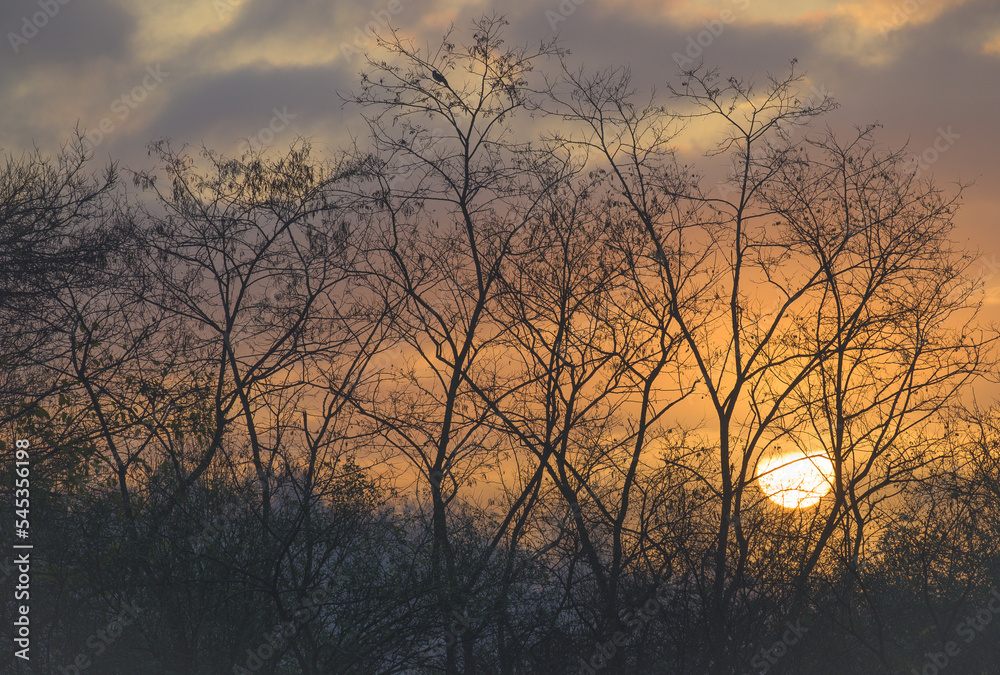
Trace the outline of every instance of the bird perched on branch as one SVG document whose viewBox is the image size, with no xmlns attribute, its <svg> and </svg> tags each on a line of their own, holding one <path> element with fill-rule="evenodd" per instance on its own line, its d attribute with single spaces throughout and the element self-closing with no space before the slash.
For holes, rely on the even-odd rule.
<svg viewBox="0 0 1000 675">
<path fill-rule="evenodd" d="M 436 70 L 432 69 L 431 73 L 434 80 L 440 84 L 444 85 L 466 112 L 470 112 L 469 108 L 453 89 L 450 86 L 445 76 Z M 501 115 L 501 121 L 503 119 Z"/>
</svg>

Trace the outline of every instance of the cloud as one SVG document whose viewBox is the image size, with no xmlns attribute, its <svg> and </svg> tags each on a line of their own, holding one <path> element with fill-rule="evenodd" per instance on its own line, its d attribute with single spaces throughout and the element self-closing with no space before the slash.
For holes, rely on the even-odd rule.
<svg viewBox="0 0 1000 675">
<path fill-rule="evenodd" d="M 273 141 L 280 148 L 302 133 L 333 149 L 364 129 L 352 110 L 343 111 L 335 92 L 353 88 L 365 61 L 343 45 L 372 47 L 371 28 L 383 30 L 390 22 L 420 46 L 436 43 L 452 21 L 456 22 L 458 42 L 473 18 L 492 7 L 481 0 L 373 0 L 331 3 L 326 0 L 208 0 L 126 4 L 113 0 L 69 0 L 16 55 L 11 48 L 0 62 L 0 90 L 8 117 L 0 128 L 0 145 L 18 150 L 38 143 L 47 149 L 68 136 L 75 122 L 92 127 L 106 117 L 113 102 L 140 83 L 147 67 L 160 65 L 171 74 L 108 138 L 101 150 L 138 160 L 145 157 L 144 143 L 159 136 L 234 152 L 238 140 L 259 132 L 282 106 L 297 117 Z M 677 82 L 678 66 L 672 59 L 728 10 L 732 16 L 699 55 L 707 64 L 720 66 L 725 74 L 762 80 L 766 72 L 781 73 L 794 56 L 812 84 L 831 92 L 843 107 L 828 117 L 833 127 L 848 130 L 853 123 L 883 122 L 885 141 L 897 146 L 909 139 L 915 152 L 933 141 L 939 127 L 951 126 L 963 136 L 934 167 L 936 176 L 982 176 L 982 183 L 1000 182 L 993 151 L 999 134 L 993 127 L 997 98 L 991 85 L 1000 75 L 1000 9 L 993 0 L 869 0 L 852 2 L 759 0 L 524 0 L 496 8 L 509 13 L 508 44 L 533 43 L 556 36 L 571 50 L 570 65 L 592 69 L 630 65 L 639 92 Z M 13 31 L 40 1 L 19 0 L 0 7 L 0 24 Z M 564 17 L 554 33 L 546 11 Z M 689 150 L 694 153 L 705 143 L 691 138 Z M 556 72 L 556 63 L 539 67 Z"/>
<path fill-rule="evenodd" d="M 135 21 L 132 12 L 124 5 L 116 0 L 9 0 L 0 5 L 0 27 L 5 38 L 0 49 L 5 53 L 0 60 L 0 78 L 5 79 L 21 77 L 35 68 L 49 64 L 58 64 L 67 68 L 84 68 L 96 61 L 129 59 Z"/>
<path fill-rule="evenodd" d="M 240 140 L 248 138 L 267 126 L 274 115 L 274 109 L 286 109 L 294 118 L 274 140 L 274 146 L 287 146 L 297 135 L 318 137 L 320 141 L 337 136 L 342 127 L 340 101 L 335 92 L 348 88 L 352 78 L 342 70 L 326 66 L 306 67 L 280 67 L 248 66 L 224 73 L 209 73 L 189 77 L 149 125 L 156 135 L 194 144 L 205 142 L 208 146 L 231 155 L 235 153 Z"/>
</svg>

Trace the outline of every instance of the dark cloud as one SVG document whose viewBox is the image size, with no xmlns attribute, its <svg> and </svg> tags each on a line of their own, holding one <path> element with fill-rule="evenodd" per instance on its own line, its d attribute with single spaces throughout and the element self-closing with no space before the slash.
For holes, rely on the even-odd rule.
<svg viewBox="0 0 1000 675">
<path fill-rule="evenodd" d="M 42 64 L 55 64 L 72 69 L 83 68 L 100 59 L 125 60 L 130 57 L 130 46 L 135 28 L 135 19 L 125 5 L 115 0 L 8 0 L 0 5 L 0 26 L 4 37 L 0 52 L 3 56 L 0 60 L 1 79 L 8 79 Z"/>
<path fill-rule="evenodd" d="M 240 140 L 255 136 L 265 127 L 283 126 L 272 142 L 276 145 L 288 145 L 298 134 L 309 135 L 320 132 L 335 137 L 341 117 L 340 101 L 335 92 L 350 86 L 350 78 L 340 70 L 329 66 L 271 68 L 247 66 L 233 71 L 216 74 L 193 74 L 180 84 L 150 126 L 157 136 L 167 137 L 181 142 L 217 144 L 220 151 L 233 152 Z M 276 112 L 295 116 L 286 125 L 281 122 L 271 125 Z"/>
<path fill-rule="evenodd" d="M 362 60 L 343 51 L 359 39 L 371 46 L 365 24 L 390 19 L 421 46 L 438 41 L 451 15 L 455 17 L 458 41 L 474 18 L 486 8 L 469 5 L 457 14 L 439 2 L 417 4 L 416 0 L 332 3 L 327 0 L 204 0 L 204 6 L 183 5 L 200 17 L 169 28 L 178 31 L 175 44 L 158 45 L 155 52 L 141 49 L 136 21 L 125 4 L 111 0 L 40 0 L 59 9 L 16 54 L 6 38 L 0 65 L 0 95 L 11 102 L 2 132 L 6 143 L 27 147 L 41 135 L 64 138 L 72 128 L 48 128 L 67 118 L 36 113 L 66 105 L 54 83 L 87 77 L 83 95 L 93 99 L 77 117 L 91 124 L 107 113 L 120 88 L 136 85 L 151 58 L 160 59 L 171 77 L 149 97 L 148 105 L 108 138 L 101 151 L 131 159 L 143 157 L 146 141 L 159 136 L 234 152 L 238 141 L 268 126 L 277 108 L 296 116 L 272 142 L 280 148 L 299 134 L 315 136 L 324 145 L 336 147 L 364 129 L 351 110 L 344 113 L 336 93 L 355 87 Z M 813 13 L 790 23 L 788 19 L 769 21 L 762 8 L 739 0 L 717 2 L 734 14 L 695 58 L 720 67 L 723 74 L 763 79 L 764 72 L 782 72 L 794 56 L 811 81 L 842 104 L 826 121 L 846 134 L 854 123 L 883 122 L 882 140 L 897 147 L 908 140 L 916 153 L 933 143 L 943 127 L 961 136 L 933 167 L 938 179 L 978 178 L 980 186 L 1000 183 L 1000 164 L 995 160 L 1000 134 L 995 128 L 1000 56 L 982 54 L 982 45 L 1000 34 L 1000 5 L 994 0 L 977 0 L 949 6 L 930 23 L 910 17 L 886 36 L 869 26 L 862 32 L 844 12 Z M 599 0 L 547 0 L 496 6 L 510 18 L 508 43 L 536 43 L 558 34 L 561 44 L 571 50 L 570 64 L 591 69 L 629 65 L 640 92 L 679 81 L 674 54 L 684 54 L 705 27 L 697 24 L 679 25 L 653 4 L 610 7 Z M 20 0 L 0 6 L 0 28 L 19 32 L 23 18 L 41 10 L 37 0 Z"/>
<path fill-rule="evenodd" d="M 71 124 L 56 130 L 47 125 L 58 116 L 51 113 L 53 109 L 76 108 L 72 102 L 57 97 L 47 98 L 41 92 L 61 89 L 57 83 L 76 80 L 85 82 L 96 72 L 108 72 L 114 64 L 132 62 L 132 44 L 136 23 L 131 13 L 115 0 L 8 0 L 0 5 L 0 100 L 4 101 L 4 114 L 0 114 L 0 138 L 5 149 L 18 153 L 36 144 L 51 151 L 69 136 Z M 104 95 L 101 89 L 93 92 L 95 98 Z"/>
</svg>

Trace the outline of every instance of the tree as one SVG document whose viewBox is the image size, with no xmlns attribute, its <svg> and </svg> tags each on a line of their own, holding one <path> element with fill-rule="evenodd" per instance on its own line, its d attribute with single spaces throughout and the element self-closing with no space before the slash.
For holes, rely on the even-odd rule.
<svg viewBox="0 0 1000 675">
<path fill-rule="evenodd" d="M 769 540 L 782 536 L 786 524 L 769 527 L 755 479 L 757 463 L 784 442 L 829 459 L 834 468 L 829 495 L 798 534 L 793 551 L 785 551 L 786 610 L 794 615 L 806 608 L 811 578 L 830 549 L 839 549 L 848 564 L 856 564 L 871 533 L 865 529 L 879 504 L 929 461 L 927 446 L 935 436 L 923 430 L 964 385 L 993 364 L 990 348 L 996 336 L 967 323 L 978 307 L 963 278 L 970 261 L 947 239 L 960 193 L 948 196 L 905 170 L 902 152 L 885 152 L 876 147 L 871 126 L 843 144 L 831 134 L 797 136 L 797 129 L 832 106 L 831 100 L 805 104 L 797 97 L 794 64 L 787 77 L 770 79 L 762 92 L 750 83 L 703 70 L 685 71 L 680 89 L 671 89 L 683 111 L 672 116 L 659 104 L 636 105 L 627 74 L 609 71 L 590 77 L 566 71 L 563 89 L 553 87 L 551 111 L 577 124 L 577 136 L 563 130 L 558 137 L 602 154 L 609 176 L 609 206 L 618 208 L 644 232 L 653 257 L 660 262 L 652 279 L 637 279 L 637 287 L 661 287 L 673 321 L 666 329 L 684 343 L 682 382 L 696 382 L 714 418 L 715 474 L 703 483 L 716 497 L 711 563 L 692 569 L 703 585 L 706 667 L 731 673 L 759 636 L 747 635 L 743 604 Z M 722 196 L 704 192 L 689 167 L 679 164 L 671 144 L 679 133 L 674 120 L 715 121 L 725 130 L 706 155 L 728 159 L 730 191 Z"/>
<path fill-rule="evenodd" d="M 948 239 L 962 186 L 948 193 L 909 172 L 901 150 L 883 150 L 874 125 L 845 136 L 816 128 L 833 101 L 801 101 L 796 66 L 760 86 L 700 68 L 682 73 L 669 103 L 639 98 L 627 70 L 576 71 L 557 45 L 508 46 L 502 16 L 476 20 L 463 47 L 448 32 L 435 52 L 419 49 L 390 28 L 348 100 L 368 123 L 368 139 L 321 161 L 302 140 L 280 155 L 251 151 L 237 158 L 153 142 L 154 167 L 132 175 L 140 199 L 115 174 L 88 176 L 83 151 L 10 160 L 0 174 L 3 318 L 26 321 L 24 333 L 3 329 L 5 421 L 38 441 L 37 475 L 45 477 L 37 558 L 37 616 L 48 632 L 37 666 L 54 672 L 130 601 L 144 612 L 96 668 L 112 672 L 568 672 L 740 672 L 761 669 L 804 674 L 921 668 L 924 640 L 947 638 L 965 613 L 978 611 L 996 572 L 996 420 L 963 399 L 970 383 L 995 374 L 995 330 L 979 323 L 980 291 L 967 280 L 971 256 Z M 829 468 L 821 498 L 786 509 L 760 479 L 774 456 Z M 694 168 L 685 134 L 693 126 L 718 133 Z M 986 664 L 992 645 L 961 667 Z"/>
<path fill-rule="evenodd" d="M 100 173 L 89 173 L 89 157 L 78 134 L 74 142 L 66 144 L 55 157 L 46 157 L 39 151 L 17 157 L 7 155 L 0 170 L 0 376 L 0 425 L 28 424 L 51 417 L 59 406 L 54 399 L 67 393 L 56 373 L 47 366 L 73 353 L 72 338 L 81 327 L 79 312 L 72 309 L 120 282 L 133 252 L 133 232 L 123 211 L 118 169 L 113 163 Z M 50 447 L 63 448 L 66 452 L 47 457 L 62 466 L 51 478 L 76 473 L 89 445 L 67 424 L 64 433 L 46 438 Z M 35 476 L 44 484 L 44 475 Z"/>
<path fill-rule="evenodd" d="M 475 22 L 473 41 L 460 52 L 447 35 L 434 55 L 417 50 L 393 31 L 378 40 L 388 60 L 369 59 L 370 72 L 362 74 L 361 90 L 345 98 L 364 111 L 379 172 L 368 191 L 369 207 L 365 212 L 366 246 L 359 254 L 371 295 L 380 299 L 386 315 L 392 317 L 392 339 L 401 351 L 401 363 L 382 371 L 357 409 L 372 421 L 372 431 L 394 456 L 405 458 L 413 479 L 429 491 L 433 548 L 431 575 L 438 597 L 440 629 L 444 634 L 456 615 L 467 611 L 494 549 L 508 536 L 512 555 L 537 484 L 525 486 L 488 536 L 490 544 L 461 570 L 451 535 L 450 512 L 475 472 L 498 469 L 511 444 L 491 431 L 496 413 L 479 392 L 510 386 L 499 365 L 501 329 L 492 319 L 506 290 L 502 276 L 508 261 L 522 252 L 526 229 L 559 179 L 559 172 L 510 134 L 510 119 L 534 109 L 528 79 L 535 64 L 556 51 L 548 44 L 534 50 L 507 48 L 502 39 L 503 20 L 494 16 Z M 485 625 L 478 623 L 446 646 L 446 672 L 457 672 L 460 648 L 466 673 L 475 671 L 475 641 Z"/>
</svg>

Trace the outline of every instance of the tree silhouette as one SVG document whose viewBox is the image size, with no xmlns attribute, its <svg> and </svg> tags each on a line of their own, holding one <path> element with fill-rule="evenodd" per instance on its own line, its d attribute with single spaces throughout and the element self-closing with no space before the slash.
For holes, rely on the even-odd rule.
<svg viewBox="0 0 1000 675">
<path fill-rule="evenodd" d="M 555 42 L 528 48 L 505 43 L 506 20 L 496 15 L 476 19 L 464 44 L 449 31 L 435 48 L 419 49 L 393 28 L 380 35 L 356 90 L 344 98 L 368 125 L 367 138 L 322 159 L 301 139 L 279 155 L 253 151 L 237 159 L 157 141 L 149 145 L 155 166 L 132 174 L 128 188 L 115 166 L 95 174 L 80 139 L 53 159 L 37 154 L 8 159 L 0 171 L 0 345 L 5 467 L 13 467 L 11 438 L 33 439 L 34 621 L 47 633 L 32 667 L 51 674 L 87 655 L 98 673 L 656 673 L 886 673 L 912 670 L 988 603 L 997 572 L 997 411 L 969 403 L 970 384 L 996 375 L 995 330 L 978 318 L 983 298 L 969 274 L 972 256 L 950 240 L 962 186 L 949 192 L 909 172 L 903 151 L 883 148 L 875 125 L 842 135 L 817 127 L 833 100 L 802 102 L 797 64 L 758 85 L 703 68 L 682 72 L 667 101 L 639 95 L 627 69 L 579 70 Z M 818 503 L 787 509 L 756 480 L 765 462 L 792 452 L 828 461 L 833 470 Z M 141 609 L 116 642 L 97 655 L 87 642 L 133 604 Z M 976 633 L 958 673 L 991 667 L 996 640 Z M 693 122 L 718 134 L 695 160 L 685 136 Z M 726 189 L 706 189 L 720 172 Z"/>
</svg>

